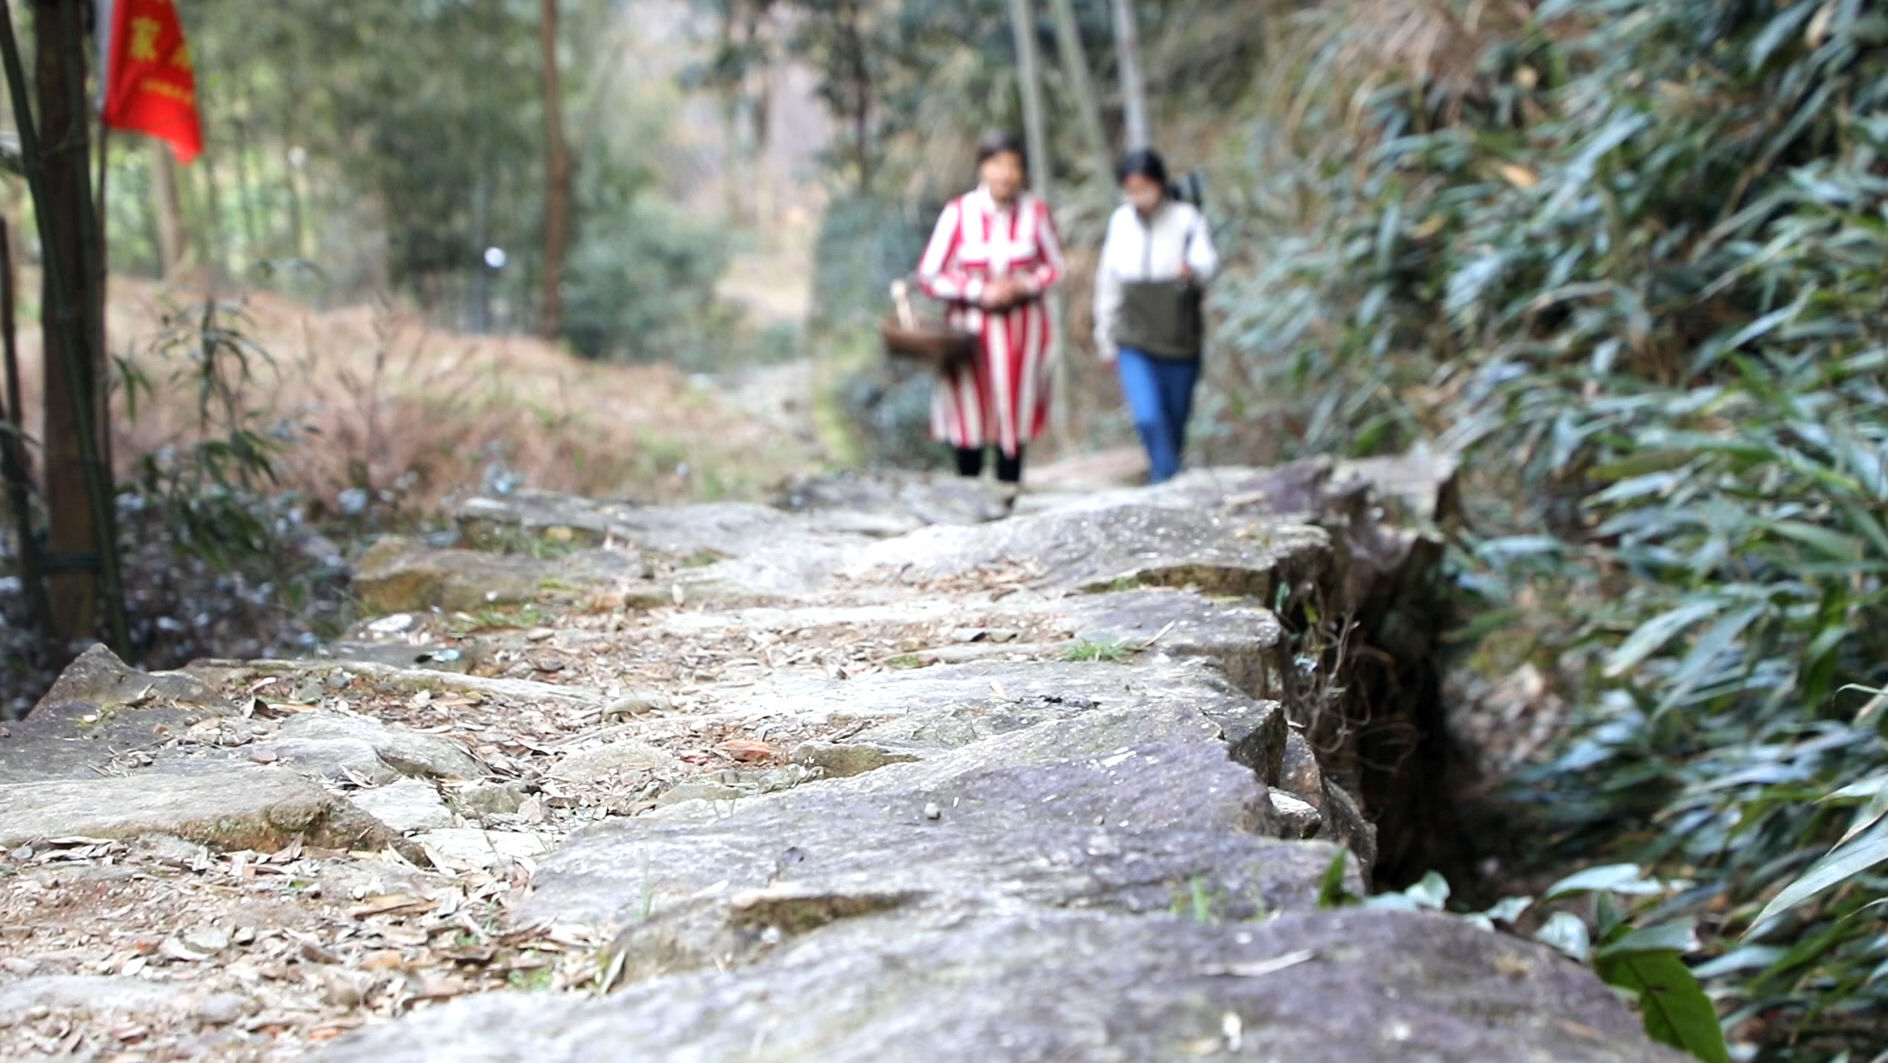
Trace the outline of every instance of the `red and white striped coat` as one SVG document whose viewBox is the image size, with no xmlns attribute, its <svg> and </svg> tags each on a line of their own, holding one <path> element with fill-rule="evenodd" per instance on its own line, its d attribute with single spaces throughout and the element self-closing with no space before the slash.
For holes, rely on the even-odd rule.
<svg viewBox="0 0 1888 1063">
<path fill-rule="evenodd" d="M 932 297 L 949 303 L 951 323 L 981 335 L 979 355 L 972 363 L 942 373 L 933 391 L 932 437 L 958 447 L 996 446 L 1011 456 L 1044 431 L 1051 397 L 1050 322 L 1045 302 L 1034 298 L 1003 311 L 987 311 L 977 305 L 989 279 L 1016 275 L 1038 296 L 1059 281 L 1064 271 L 1062 245 L 1047 204 L 1025 193 L 1002 209 L 982 187 L 951 202 L 944 208 L 918 270 L 920 285 Z"/>
</svg>

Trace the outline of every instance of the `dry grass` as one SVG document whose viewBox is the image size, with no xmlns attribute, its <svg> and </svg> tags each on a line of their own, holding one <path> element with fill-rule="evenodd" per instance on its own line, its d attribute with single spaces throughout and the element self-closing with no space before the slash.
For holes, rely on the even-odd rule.
<svg viewBox="0 0 1888 1063">
<path fill-rule="evenodd" d="M 460 335 L 427 327 L 411 310 L 391 305 L 316 311 L 281 297 L 256 293 L 233 302 L 224 324 L 267 353 L 253 362 L 237 396 L 240 409 L 258 426 L 282 426 L 291 442 L 277 463 L 282 487 L 299 493 L 320 513 L 348 488 L 369 488 L 408 512 L 428 512 L 452 495 L 478 487 L 488 475 L 511 474 L 528 486 L 653 501 L 755 495 L 819 462 L 810 432 L 729 408 L 717 394 L 668 366 L 618 366 L 585 362 L 548 343 L 524 337 Z M 204 295 L 118 278 L 110 291 L 109 346 L 157 386 L 152 396 L 139 396 L 133 419 L 121 388 L 114 398 L 114 447 L 121 475 L 140 457 L 204 437 L 192 358 Z M 38 411 L 38 330 L 29 326 L 21 335 L 28 411 Z"/>
</svg>

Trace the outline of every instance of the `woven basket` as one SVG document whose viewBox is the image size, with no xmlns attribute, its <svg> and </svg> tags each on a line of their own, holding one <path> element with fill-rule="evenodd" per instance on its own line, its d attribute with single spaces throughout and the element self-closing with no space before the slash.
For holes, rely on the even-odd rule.
<svg viewBox="0 0 1888 1063">
<path fill-rule="evenodd" d="M 891 285 L 895 312 L 879 326 L 887 355 L 894 358 L 921 362 L 938 369 L 944 369 L 969 362 L 975 358 L 979 341 L 977 334 L 941 322 L 920 319 L 912 308 L 908 283 L 901 280 Z"/>
</svg>

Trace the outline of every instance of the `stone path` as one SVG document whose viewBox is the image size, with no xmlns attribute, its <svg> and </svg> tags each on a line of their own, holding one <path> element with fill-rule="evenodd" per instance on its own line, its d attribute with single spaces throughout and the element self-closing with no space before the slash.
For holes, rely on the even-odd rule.
<svg viewBox="0 0 1888 1063">
<path fill-rule="evenodd" d="M 1538 945 L 1437 914 L 1319 907 L 1333 887 L 1361 893 L 1380 842 L 1360 807 L 1357 759 L 1300 695 L 1305 667 L 1278 612 L 1379 599 L 1423 563 L 1448 472 L 1409 462 L 1198 472 L 1157 489 L 1064 489 L 1034 494 L 1007 520 L 981 487 L 911 478 L 851 476 L 800 483 L 776 505 L 637 506 L 531 494 L 467 502 L 459 548 L 392 540 L 363 561 L 360 594 L 380 611 L 320 660 L 203 663 L 181 674 L 143 675 L 94 650 L 73 667 L 34 715 L 0 735 L 0 1052 L 5 1058 L 679 1061 L 1672 1060 L 1590 973 Z"/>
</svg>

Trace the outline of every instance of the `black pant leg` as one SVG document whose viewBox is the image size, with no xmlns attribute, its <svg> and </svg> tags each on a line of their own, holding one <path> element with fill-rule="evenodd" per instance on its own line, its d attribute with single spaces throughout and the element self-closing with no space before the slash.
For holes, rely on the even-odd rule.
<svg viewBox="0 0 1888 1063">
<path fill-rule="evenodd" d="M 1001 483 L 1015 484 L 1020 483 L 1024 456 L 1024 449 L 1020 444 L 1015 455 L 1007 455 L 998 450 L 997 478 Z"/>
<path fill-rule="evenodd" d="M 980 447 L 959 447 L 954 449 L 957 472 L 961 477 L 976 478 L 981 475 L 984 462 L 984 449 Z"/>
</svg>

